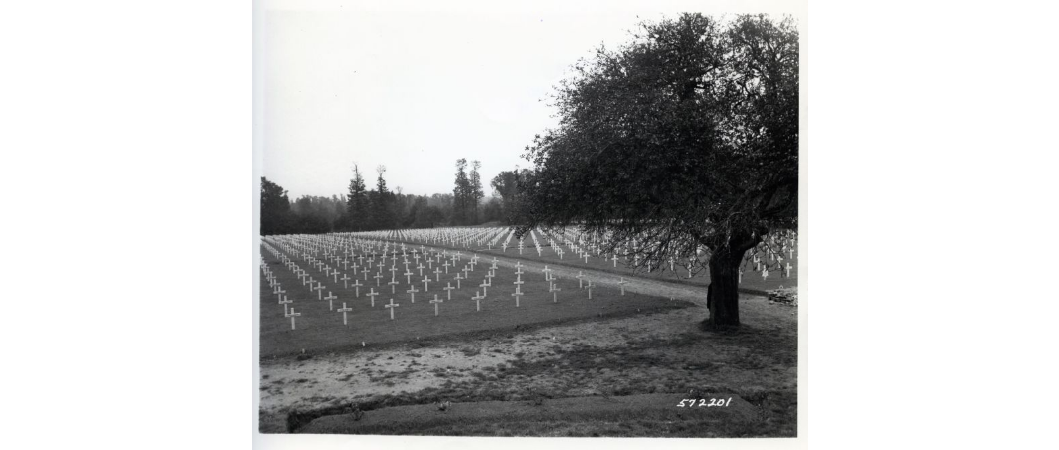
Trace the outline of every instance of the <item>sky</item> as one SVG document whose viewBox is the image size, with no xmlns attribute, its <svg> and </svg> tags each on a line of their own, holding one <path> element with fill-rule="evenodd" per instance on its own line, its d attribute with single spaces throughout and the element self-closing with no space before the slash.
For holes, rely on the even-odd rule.
<svg viewBox="0 0 1059 450">
<path fill-rule="evenodd" d="M 262 131 L 260 170 L 264 176 L 286 188 L 292 199 L 302 195 L 335 195 L 347 192 L 353 165 L 357 164 L 369 187 L 375 184 L 377 166 L 385 165 L 387 185 L 408 194 L 428 195 L 453 191 L 456 159 L 479 160 L 485 194 L 491 194 L 490 180 L 501 171 L 531 167 L 522 156 L 534 137 L 557 123 L 549 99 L 559 81 L 570 76 L 570 67 L 602 44 L 610 48 L 627 41 L 639 22 L 664 17 L 661 12 L 589 9 L 497 11 L 493 9 L 459 9 L 426 11 L 422 8 L 379 8 L 367 3 L 328 2 L 324 7 L 287 6 L 266 9 L 261 43 Z"/>
</svg>

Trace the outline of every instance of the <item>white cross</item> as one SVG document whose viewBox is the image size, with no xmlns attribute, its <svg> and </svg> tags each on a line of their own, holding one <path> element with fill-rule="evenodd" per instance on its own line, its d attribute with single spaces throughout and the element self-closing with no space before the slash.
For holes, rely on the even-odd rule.
<svg viewBox="0 0 1059 450">
<path fill-rule="evenodd" d="M 617 283 L 620 285 L 621 289 L 621 295 L 624 296 L 624 284 L 628 283 L 621 277 L 619 282 Z"/>
<path fill-rule="evenodd" d="M 395 294 L 395 288 L 399 283 L 395 281 L 392 281 L 387 284 L 391 285 L 392 292 L 390 293 Z"/>
<path fill-rule="evenodd" d="M 615 255 L 617 254 L 613 254 L 612 258 L 611 259 L 613 263 L 613 267 L 617 268 L 616 267 L 616 262 L 618 259 L 619 258 Z"/>
<path fill-rule="evenodd" d="M 420 291 L 418 290 L 417 290 L 415 286 L 412 286 L 409 290 L 405 291 L 411 294 L 411 303 L 415 304 L 414 303 L 414 294 Z"/>
<path fill-rule="evenodd" d="M 374 300 L 376 296 L 381 295 L 380 293 L 376 293 L 372 287 L 370 292 L 371 293 L 365 294 L 371 298 L 371 306 L 374 307 Z"/>
<path fill-rule="evenodd" d="M 518 291 L 514 292 L 516 293 L 510 294 L 516 298 L 516 307 L 519 307 L 519 300 L 520 296 L 526 295 Z"/>
<path fill-rule="evenodd" d="M 786 265 L 785 269 L 786 271 L 786 277 L 789 278 L 790 276 L 790 271 L 792 267 L 789 262 Z"/>
<path fill-rule="evenodd" d="M 444 301 L 437 298 L 437 294 L 434 294 L 434 299 L 429 302 L 430 303 L 434 304 L 435 314 L 435 316 L 438 316 L 438 303 L 440 303 Z"/>
<path fill-rule="evenodd" d="M 321 283 L 314 288 L 313 289 L 317 290 L 318 294 L 318 299 L 323 300 L 322 291 L 326 287 L 321 284 L 323 283 Z"/>
<path fill-rule="evenodd" d="M 460 286 L 460 281 L 466 278 L 461 278 L 459 274 L 457 274 L 455 278 L 455 279 L 457 282 L 457 287 L 459 290 Z"/>
<path fill-rule="evenodd" d="M 353 285 L 355 288 L 356 297 L 359 298 L 359 287 L 364 286 L 360 284 L 359 280 L 357 280 Z"/>
<path fill-rule="evenodd" d="M 553 293 L 553 303 L 557 303 L 557 292 L 561 291 L 561 289 L 553 285 L 554 286 L 550 286 L 549 291 Z"/>
<path fill-rule="evenodd" d="M 486 297 L 483 295 L 479 295 L 479 294 L 476 290 L 476 294 L 472 299 L 476 301 L 476 311 L 480 313 L 480 300 L 484 299 Z"/>
<path fill-rule="evenodd" d="M 285 317 L 289 317 L 291 319 L 291 323 L 292 329 L 293 331 L 295 328 L 295 317 L 299 316 L 302 314 L 300 313 L 295 313 L 293 307 L 290 308 L 290 312 L 289 314 L 285 314 Z"/>
<path fill-rule="evenodd" d="M 583 289 L 584 288 L 583 279 L 585 278 L 581 271 L 579 271 L 579 274 L 574 278 L 578 278 L 579 280 L 579 289 Z"/>
<path fill-rule="evenodd" d="M 349 278 L 347 274 L 343 274 L 343 277 L 341 278 L 344 284 L 344 288 L 347 289 L 348 289 L 348 280 L 352 279 L 350 278 Z"/>
<path fill-rule="evenodd" d="M 343 323 L 344 325 L 348 325 L 347 320 L 347 312 L 352 311 L 352 308 L 347 307 L 345 302 L 342 303 L 343 307 L 337 310 L 337 312 L 341 312 L 343 315 Z"/>
<path fill-rule="evenodd" d="M 589 280 L 588 283 L 587 287 L 588 291 L 588 299 L 592 299 L 592 290 L 593 286 L 591 280 Z"/>
<path fill-rule="evenodd" d="M 451 290 L 455 288 L 451 287 L 451 283 L 447 283 L 445 288 L 442 288 L 442 289 L 447 291 L 447 299 L 450 300 L 451 300 Z"/>
<path fill-rule="evenodd" d="M 423 281 L 422 281 L 424 284 L 424 288 L 423 292 L 429 291 L 428 290 L 428 283 L 430 282 L 429 277 L 424 277 Z"/>
<path fill-rule="evenodd" d="M 330 296 L 323 298 L 329 300 L 329 308 L 330 310 L 334 310 L 333 305 L 333 300 L 337 299 L 338 297 L 333 295 L 329 290 L 329 295 Z"/>
<path fill-rule="evenodd" d="M 288 312 L 288 304 L 293 303 L 293 300 L 289 300 L 284 294 L 282 301 L 278 302 L 284 306 L 284 315 L 287 316 Z"/>
<path fill-rule="evenodd" d="M 393 299 L 391 298 L 389 304 L 383 306 L 390 309 L 391 320 L 394 320 L 394 308 L 399 306 L 399 304 L 395 304 L 393 303 Z"/>
<path fill-rule="evenodd" d="M 541 271 L 545 273 L 545 280 L 547 281 L 551 279 L 551 273 L 553 270 L 548 268 L 547 264 L 544 269 Z"/>
</svg>

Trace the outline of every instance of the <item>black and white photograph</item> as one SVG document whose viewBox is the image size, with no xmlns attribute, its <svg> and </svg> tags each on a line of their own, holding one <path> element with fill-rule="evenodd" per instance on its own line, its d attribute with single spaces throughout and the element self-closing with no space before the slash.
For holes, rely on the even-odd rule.
<svg viewBox="0 0 1059 450">
<path fill-rule="evenodd" d="M 1054 6 L 1040 2 L 841 2 L 810 0 L 283 0 L 154 2 L 55 0 L 5 3 L 0 19 L 0 180 L 4 193 L 3 448 L 185 449 L 189 448 L 503 450 L 538 449 L 738 449 L 1053 448 L 1058 304 L 1049 290 L 1054 204 L 1059 85 L 1053 81 Z"/>
<path fill-rule="evenodd" d="M 356 2 L 267 2 L 255 41 L 260 95 L 256 110 L 260 133 L 254 180 L 259 180 L 259 262 L 255 310 L 257 432 L 264 434 L 451 436 L 714 438 L 797 438 L 799 434 L 799 338 L 804 326 L 799 310 L 800 260 L 807 247 L 799 237 L 800 131 L 804 119 L 799 84 L 805 25 L 804 2 L 778 3 L 771 9 L 675 8 L 514 10 L 368 7 Z"/>
</svg>

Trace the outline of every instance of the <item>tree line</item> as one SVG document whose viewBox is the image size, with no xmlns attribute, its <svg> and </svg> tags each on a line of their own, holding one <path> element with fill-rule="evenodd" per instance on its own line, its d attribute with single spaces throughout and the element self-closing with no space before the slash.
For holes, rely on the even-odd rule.
<svg viewBox="0 0 1059 450">
<path fill-rule="evenodd" d="M 304 195 L 292 201 L 283 187 L 265 177 L 261 177 L 261 234 L 310 234 L 334 232 L 367 231 L 406 228 L 428 228 L 446 226 L 470 226 L 488 223 L 511 225 L 519 222 L 520 188 L 525 185 L 531 173 L 526 169 L 502 172 L 492 179 L 493 196 L 486 199 L 480 173 L 481 163 L 460 158 L 457 162 L 453 192 L 428 195 L 403 194 L 400 187 L 390 189 L 385 178 L 386 166 L 378 166 L 372 187 L 356 164 L 346 193 L 328 197 Z"/>
</svg>

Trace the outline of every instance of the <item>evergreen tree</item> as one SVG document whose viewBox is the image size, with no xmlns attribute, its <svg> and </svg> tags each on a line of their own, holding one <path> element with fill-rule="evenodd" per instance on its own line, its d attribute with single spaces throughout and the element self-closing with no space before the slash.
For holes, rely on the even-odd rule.
<svg viewBox="0 0 1059 450">
<path fill-rule="evenodd" d="M 478 209 L 480 202 L 484 195 L 481 179 L 479 172 L 481 164 L 478 160 L 473 161 L 467 188 L 468 190 L 468 199 L 471 204 L 469 209 L 471 213 L 471 223 L 475 224 L 479 223 Z"/>
<path fill-rule="evenodd" d="M 287 191 L 277 184 L 270 181 L 265 177 L 261 177 L 261 199 L 260 222 L 260 231 L 261 235 L 280 234 L 290 232 L 291 207 L 289 199 L 287 195 Z"/>
<path fill-rule="evenodd" d="M 371 211 L 369 204 L 368 193 L 365 182 L 359 171 L 359 167 L 355 164 L 353 169 L 354 175 L 350 182 L 349 189 L 349 196 L 347 199 L 347 209 L 349 216 L 349 225 L 352 231 L 363 231 L 368 229 L 372 222 Z"/>
<path fill-rule="evenodd" d="M 378 176 L 376 188 L 374 192 L 373 204 L 372 206 L 375 224 L 374 229 L 389 229 L 394 227 L 393 215 L 391 209 L 392 198 L 392 193 L 388 191 L 384 175 L 387 168 L 383 165 L 379 165 L 377 169 Z"/>
<path fill-rule="evenodd" d="M 453 222 L 457 225 L 461 225 L 467 223 L 467 211 L 470 204 L 470 180 L 466 172 L 467 162 L 465 158 L 457 159 L 456 166 L 457 170 L 454 189 L 453 191 L 454 201 Z"/>
</svg>

